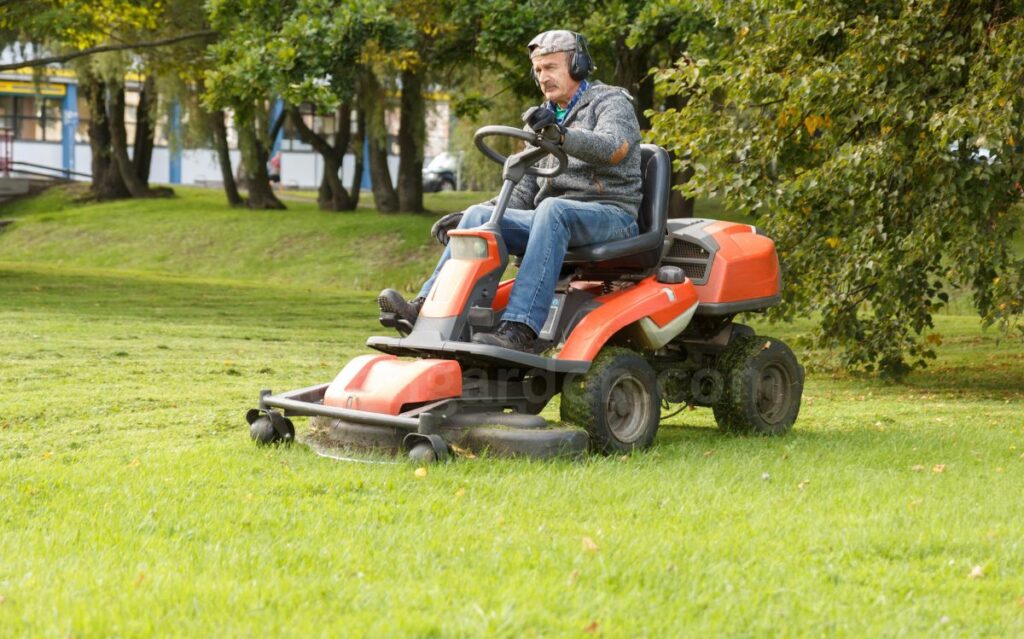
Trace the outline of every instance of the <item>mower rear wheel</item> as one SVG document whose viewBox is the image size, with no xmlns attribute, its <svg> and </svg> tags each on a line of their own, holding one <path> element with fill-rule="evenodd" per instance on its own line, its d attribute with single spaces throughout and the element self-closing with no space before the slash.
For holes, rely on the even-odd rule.
<svg viewBox="0 0 1024 639">
<path fill-rule="evenodd" d="M 608 454 L 622 453 L 649 447 L 655 438 L 660 418 L 660 396 L 655 371 L 645 359 L 633 351 L 623 348 L 611 347 L 602 350 L 585 375 L 567 379 L 563 386 L 560 411 L 562 420 L 585 428 L 591 436 L 591 444 L 596 451 Z"/>
<path fill-rule="evenodd" d="M 712 408 L 719 428 L 727 432 L 775 436 L 785 434 L 790 431 L 799 411 L 805 373 L 790 348 L 780 340 L 764 336 L 742 335 L 731 342 L 719 359 L 718 371 L 722 376 L 722 395 Z"/>
</svg>

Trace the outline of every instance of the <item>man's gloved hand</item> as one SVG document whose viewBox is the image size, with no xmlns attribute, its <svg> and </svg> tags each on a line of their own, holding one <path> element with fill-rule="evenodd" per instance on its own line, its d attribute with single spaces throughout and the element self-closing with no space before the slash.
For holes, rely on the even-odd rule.
<svg viewBox="0 0 1024 639">
<path fill-rule="evenodd" d="M 524 117 L 524 122 L 534 131 L 549 141 L 561 144 L 565 131 L 565 127 L 557 122 L 557 117 L 554 111 L 542 106 L 528 110 Z"/>
<path fill-rule="evenodd" d="M 442 245 L 447 245 L 449 241 L 448 231 L 457 228 L 463 217 L 463 212 L 459 212 L 446 215 L 438 219 L 433 225 L 430 232 L 433 237 Z"/>
</svg>

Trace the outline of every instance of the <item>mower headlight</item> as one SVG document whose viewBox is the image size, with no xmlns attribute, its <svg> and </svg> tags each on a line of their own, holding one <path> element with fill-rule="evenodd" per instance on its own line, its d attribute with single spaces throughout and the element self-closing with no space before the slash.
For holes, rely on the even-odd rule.
<svg viewBox="0 0 1024 639">
<path fill-rule="evenodd" d="M 459 260 L 469 260 L 482 259 L 488 257 L 488 248 L 486 240 L 480 237 L 462 236 L 451 236 L 449 245 L 451 250 L 451 258 Z"/>
</svg>

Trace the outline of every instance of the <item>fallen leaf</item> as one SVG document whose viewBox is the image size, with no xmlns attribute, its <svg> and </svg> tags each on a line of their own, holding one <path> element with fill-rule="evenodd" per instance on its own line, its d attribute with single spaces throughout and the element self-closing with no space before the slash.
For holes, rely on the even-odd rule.
<svg viewBox="0 0 1024 639">
<path fill-rule="evenodd" d="M 771 478 L 770 474 L 767 472 L 763 472 L 760 478 L 764 481 L 769 481 Z"/>
<path fill-rule="evenodd" d="M 810 479 L 805 479 L 798 483 L 798 489 L 802 490 L 810 483 Z"/>
<path fill-rule="evenodd" d="M 629 461 L 628 460 L 630 456 L 628 455 L 630 454 L 624 454 L 617 459 L 621 462 Z"/>
<path fill-rule="evenodd" d="M 138 458 L 134 458 L 128 465 L 129 468 L 135 468 L 140 466 L 141 464 L 140 460 Z"/>
<path fill-rule="evenodd" d="M 917 464 L 913 466 L 912 465 L 911 470 L 915 472 L 921 472 L 925 470 L 925 466 L 921 464 Z"/>
<path fill-rule="evenodd" d="M 468 449 L 462 448 L 454 444 L 448 444 L 457 457 L 469 459 L 475 459 L 476 455 Z"/>
<path fill-rule="evenodd" d="M 595 633 L 598 628 L 598 622 L 595 620 L 588 625 L 584 628 L 584 632 L 589 633 Z"/>
<path fill-rule="evenodd" d="M 0 605 L 2 605 L 5 601 L 5 597 L 2 595 L 0 595 Z M 1024 598 L 1022 598 L 1022 602 L 1024 602 Z M 1024 603 L 1021 604 L 1024 605 Z"/>
<path fill-rule="evenodd" d="M 969 574 L 969 578 L 974 579 L 979 579 L 984 577 L 984 573 L 982 567 L 979 565 L 975 565 L 972 569 Z"/>
<path fill-rule="evenodd" d="M 461 487 L 455 492 L 455 496 L 460 498 L 464 496 L 466 492 L 465 487 Z"/>
<path fill-rule="evenodd" d="M 714 454 L 714 450 L 708 450 L 703 453 L 703 455 L 705 458 L 710 457 Z"/>
<path fill-rule="evenodd" d="M 582 544 L 585 551 L 592 552 L 596 552 L 600 550 L 599 546 L 595 543 L 593 539 L 586 536 L 582 538 Z"/>
<path fill-rule="evenodd" d="M 414 473 L 415 477 L 419 478 L 423 478 L 427 476 L 428 472 L 426 467 L 421 466 L 416 469 Z"/>
<path fill-rule="evenodd" d="M 133 586 L 137 588 L 138 587 L 142 584 L 145 579 L 145 573 L 141 572 L 140 572 L 136 578 L 133 583 Z"/>
<path fill-rule="evenodd" d="M 1017 600 L 1018 606 L 1024 608 L 1024 596 L 1022 596 Z M 0 597 L 0 603 L 2 603 L 2 597 Z"/>
<path fill-rule="evenodd" d="M 932 467 L 932 472 L 935 473 L 943 473 L 946 469 L 946 465 L 944 464 L 937 464 Z"/>
<path fill-rule="evenodd" d="M 1002 473 L 1004 472 L 1004 468 L 1002 467 L 998 467 L 994 470 L 996 470 L 996 473 Z"/>
<path fill-rule="evenodd" d="M 579 577 L 580 573 L 578 569 L 574 569 L 569 575 L 567 581 L 567 585 L 571 587 L 576 583 Z"/>
<path fill-rule="evenodd" d="M 54 451 L 48 451 L 43 454 L 43 459 L 48 459 L 52 457 L 54 453 L 52 452 Z"/>
</svg>

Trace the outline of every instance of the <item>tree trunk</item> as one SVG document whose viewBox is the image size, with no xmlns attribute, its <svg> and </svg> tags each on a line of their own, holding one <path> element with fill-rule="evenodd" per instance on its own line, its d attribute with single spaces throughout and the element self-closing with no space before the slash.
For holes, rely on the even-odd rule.
<svg viewBox="0 0 1024 639">
<path fill-rule="evenodd" d="M 336 112 L 337 125 L 336 143 L 333 147 L 324 137 L 316 133 L 305 124 L 297 107 L 292 106 L 288 108 L 289 116 L 304 142 L 311 145 L 324 160 L 324 171 L 318 195 L 318 205 L 321 210 L 340 211 L 353 209 L 348 193 L 343 185 L 340 173 L 344 156 L 350 140 L 350 106 L 344 102 Z"/>
<path fill-rule="evenodd" d="M 148 189 L 154 141 L 153 111 L 156 106 L 157 98 L 157 93 L 155 76 L 151 74 L 146 76 L 140 95 L 136 119 L 136 132 L 132 162 L 135 175 Z"/>
<path fill-rule="evenodd" d="M 677 187 L 686 183 L 693 175 L 692 168 L 680 171 L 673 168 L 672 177 L 672 188 L 670 192 L 668 218 L 688 218 L 694 216 L 695 200 L 691 198 L 685 198 Z M 678 95 L 670 95 L 665 97 L 665 103 L 667 108 L 682 109 L 686 103 L 686 98 Z M 670 154 L 674 168 L 675 162 L 674 154 Z"/>
<path fill-rule="evenodd" d="M 371 187 L 374 197 L 377 211 L 381 213 L 392 213 L 399 211 L 399 203 L 397 194 L 393 185 L 387 161 L 387 155 L 386 140 L 378 140 L 373 135 L 369 139 L 369 163 L 371 182 Z"/>
<path fill-rule="evenodd" d="M 149 194 L 147 186 L 139 179 L 128 153 L 124 117 L 125 101 L 123 81 L 110 79 L 107 83 L 108 100 L 107 100 L 111 147 L 115 162 L 127 189 L 132 197 L 145 197 Z"/>
<path fill-rule="evenodd" d="M 365 111 L 361 108 L 356 108 L 356 133 L 350 145 L 352 149 L 354 157 L 354 168 L 352 181 L 349 190 L 351 205 L 353 210 L 358 207 L 361 192 L 362 176 L 364 165 L 364 141 L 366 138 L 366 122 Z"/>
<path fill-rule="evenodd" d="M 423 76 L 419 73 L 407 70 L 402 72 L 401 77 L 402 84 L 401 99 L 400 128 L 398 138 L 400 160 L 397 187 L 400 211 L 417 213 L 423 211 L 423 179 L 422 175 L 425 134 L 425 101 L 422 94 L 423 86 Z"/>
<path fill-rule="evenodd" d="M 230 206 L 240 206 L 245 203 L 240 195 L 234 177 L 227 137 L 227 131 L 225 123 L 225 113 L 221 110 L 217 110 L 209 116 L 220 167 L 225 194 Z"/>
<path fill-rule="evenodd" d="M 106 91 L 104 83 L 90 73 L 83 73 L 80 79 L 80 88 L 89 105 L 90 112 L 89 135 L 92 156 L 91 167 L 92 179 L 91 192 L 97 199 L 108 200 L 129 197 L 129 193 L 114 162 L 111 150 L 110 131 L 106 108 Z"/>
<path fill-rule="evenodd" d="M 285 209 L 284 204 L 275 195 L 270 185 L 267 164 L 269 157 L 269 151 L 261 139 L 256 129 L 261 123 L 244 109 L 239 109 L 235 114 L 243 167 L 249 188 L 247 204 L 250 209 L 263 210 L 278 210 Z M 263 105 L 254 105 L 249 108 L 263 108 Z"/>
<path fill-rule="evenodd" d="M 652 65 L 648 48 L 638 48 L 632 49 L 627 46 L 625 37 L 621 37 L 616 42 L 616 63 L 615 74 L 616 84 L 627 90 L 634 98 L 634 107 L 641 129 L 645 130 L 650 128 L 650 119 L 644 114 L 654 106 L 654 79 L 648 72 Z"/>
<path fill-rule="evenodd" d="M 388 165 L 387 140 L 388 136 L 385 118 L 386 97 L 382 87 L 371 70 L 365 69 L 361 83 L 360 94 L 366 118 L 366 134 L 371 187 L 377 211 L 381 213 L 398 212 L 398 197 L 394 187 Z"/>
</svg>

